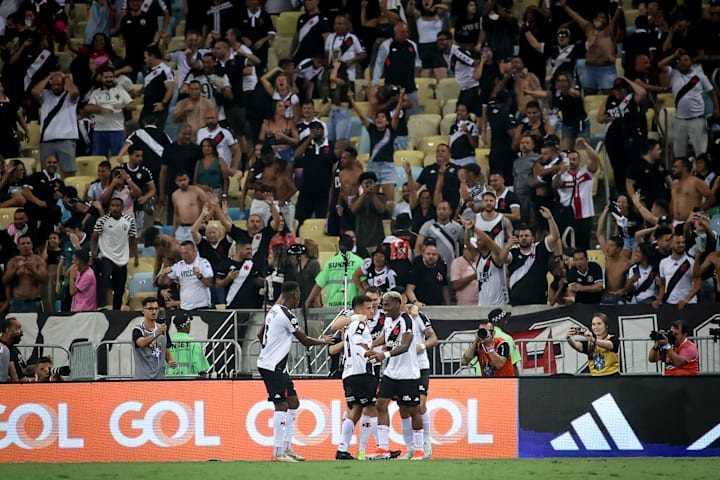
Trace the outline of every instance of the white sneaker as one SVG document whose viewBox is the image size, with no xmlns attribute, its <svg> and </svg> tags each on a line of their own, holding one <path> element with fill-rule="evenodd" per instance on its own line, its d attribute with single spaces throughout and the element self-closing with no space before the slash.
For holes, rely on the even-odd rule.
<svg viewBox="0 0 720 480">
<path fill-rule="evenodd" d="M 284 462 L 295 463 L 298 461 L 286 453 L 285 453 L 279 456 L 273 456 L 272 460 L 270 461 L 275 462 Z"/>
<path fill-rule="evenodd" d="M 426 444 L 428 445 L 424 445 L 424 454 L 426 459 L 430 459 L 432 456 L 432 448 L 431 444 Z"/>
<path fill-rule="evenodd" d="M 412 450 L 408 449 L 405 454 L 400 457 L 400 459 L 404 460 L 408 460 L 412 459 L 414 452 L 414 450 Z"/>
<path fill-rule="evenodd" d="M 305 461 L 305 457 L 302 456 L 296 452 L 291 448 L 285 452 L 285 455 L 290 457 L 299 462 Z"/>
</svg>

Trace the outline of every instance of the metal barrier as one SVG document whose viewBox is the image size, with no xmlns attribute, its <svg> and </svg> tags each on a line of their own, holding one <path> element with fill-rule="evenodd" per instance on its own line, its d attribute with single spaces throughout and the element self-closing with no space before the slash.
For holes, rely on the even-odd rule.
<svg viewBox="0 0 720 480">
<path fill-rule="evenodd" d="M 71 374 L 70 379 L 74 381 L 81 380 L 95 380 L 97 374 L 96 369 L 97 365 L 95 345 L 91 341 L 74 342 L 70 348 L 70 358 Z"/>
<path fill-rule="evenodd" d="M 51 358 L 54 366 L 70 365 L 71 354 L 68 349 L 59 345 L 49 344 L 18 344 L 17 347 L 28 364 L 35 363 L 40 357 L 47 356 Z"/>
<path fill-rule="evenodd" d="M 113 379 L 132 379 L 134 375 L 134 360 L 133 351 L 134 347 L 132 341 L 103 341 L 98 344 L 95 351 L 97 362 L 96 378 Z M 197 343 L 202 344 L 205 355 L 210 365 L 210 371 L 218 375 L 229 377 L 236 373 L 240 373 L 241 356 L 242 348 L 237 340 L 227 339 L 195 339 L 191 340 L 183 340 L 184 343 Z"/>
</svg>

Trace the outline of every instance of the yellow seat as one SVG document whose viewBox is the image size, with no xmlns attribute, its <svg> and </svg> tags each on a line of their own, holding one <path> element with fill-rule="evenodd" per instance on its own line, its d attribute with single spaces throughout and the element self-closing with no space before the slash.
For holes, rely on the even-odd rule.
<svg viewBox="0 0 720 480">
<path fill-rule="evenodd" d="M 185 50 L 185 38 L 182 36 L 175 36 L 170 39 L 168 44 L 167 51 L 170 52 Z"/>
<path fill-rule="evenodd" d="M 625 22 L 627 27 L 634 27 L 635 25 L 635 21 L 639 15 L 639 13 L 638 9 L 627 9 L 623 11 L 625 18 Z"/>
<path fill-rule="evenodd" d="M 134 259 L 130 259 L 128 263 L 128 278 L 130 278 L 136 274 L 142 272 L 147 272 L 152 273 L 154 268 L 154 263 L 155 259 L 148 257 L 139 257 L 139 263 L 137 267 L 134 266 Z"/>
<path fill-rule="evenodd" d="M 658 111 L 664 108 L 675 107 L 675 96 L 671 93 L 659 93 L 656 98 L 656 110 Z"/>
<path fill-rule="evenodd" d="M 120 164 L 124 164 L 128 162 L 128 154 L 120 156 L 115 155 L 108 158 L 108 160 L 111 164 L 112 167 L 118 166 Z"/>
<path fill-rule="evenodd" d="M 608 97 L 604 95 L 589 95 L 584 97 L 584 104 L 586 112 L 588 112 L 591 110 L 598 110 L 600 106 Z"/>
<path fill-rule="evenodd" d="M 320 251 L 332 252 L 334 255 L 338 250 L 339 237 L 333 236 L 324 236 L 321 238 L 313 239 L 317 241 L 319 250 Z"/>
<path fill-rule="evenodd" d="M 3 229 L 7 229 L 8 226 L 13 223 L 14 219 L 14 214 L 18 207 L 9 207 L 5 208 L 0 208 L 0 225 Z"/>
<path fill-rule="evenodd" d="M 79 199 L 80 198 L 84 198 L 86 192 L 89 186 L 96 178 L 96 176 L 72 176 L 64 179 L 65 186 L 71 186 L 77 189 Z"/>
<path fill-rule="evenodd" d="M 29 139 L 26 139 L 21 142 L 21 148 L 32 147 L 38 147 L 40 142 L 40 135 L 41 129 L 39 123 L 36 121 L 31 121 L 27 123 L 29 134 Z"/>
<path fill-rule="evenodd" d="M 306 219 L 300 227 L 299 230 L 299 235 L 301 238 L 314 240 L 319 243 L 325 236 L 325 227 L 326 219 L 322 218 L 315 218 L 311 219 Z"/>
<path fill-rule="evenodd" d="M 156 291 L 148 291 L 146 292 L 138 292 L 133 296 L 129 296 L 127 303 L 130 311 L 142 311 L 142 300 L 147 297 L 155 297 L 157 293 Z"/>
<path fill-rule="evenodd" d="M 69 51 L 64 51 L 58 52 L 56 54 L 60 68 L 63 73 L 70 73 L 70 65 L 74 58 L 74 54 Z"/>
<path fill-rule="evenodd" d="M 230 206 L 238 206 L 241 208 L 245 208 L 245 206 L 240 204 L 241 195 L 242 175 L 237 175 L 229 177 L 228 191 L 228 195 L 229 201 Z M 252 198 L 251 194 L 250 196 L 251 200 Z"/>
<path fill-rule="evenodd" d="M 447 117 L 449 115 L 454 115 L 456 112 L 457 101 L 456 99 L 452 99 L 450 100 L 446 100 L 443 106 L 442 112 L 443 118 Z"/>
<path fill-rule="evenodd" d="M 88 5 L 83 3 L 77 2 L 72 3 L 72 14 L 68 16 L 73 20 L 77 22 L 83 21 L 87 22 Z"/>
<path fill-rule="evenodd" d="M 83 38 L 84 40 L 85 30 L 87 25 L 87 21 L 86 18 L 81 19 L 83 20 L 78 19 L 74 25 L 73 30 L 73 36 L 79 38 Z"/>
<path fill-rule="evenodd" d="M 443 135 L 449 135 L 450 129 L 456 122 L 456 113 L 450 113 L 445 115 L 441 121 L 440 128 L 440 133 Z"/>
<path fill-rule="evenodd" d="M 419 99 L 419 105 L 420 109 L 423 114 L 442 114 L 443 100 L 439 100 L 431 98 L 426 98 L 424 99 Z"/>
<path fill-rule="evenodd" d="M 357 158 L 360 163 L 362 164 L 364 169 L 367 169 L 367 165 L 369 160 L 369 153 L 362 153 L 364 154 L 359 154 Z"/>
<path fill-rule="evenodd" d="M 436 78 L 424 77 L 415 78 L 415 82 L 417 87 L 417 95 L 419 100 L 424 99 L 435 99 L 435 89 L 437 82 Z"/>
<path fill-rule="evenodd" d="M 124 40 L 120 37 L 111 37 L 111 44 L 114 51 L 118 56 L 124 57 L 125 53 L 125 49 L 123 41 Z"/>
<path fill-rule="evenodd" d="M 370 109 L 369 102 L 365 101 L 359 101 L 354 103 L 355 107 L 360 111 L 367 117 L 369 114 Z M 354 109 L 350 113 L 356 116 L 357 114 Z"/>
<path fill-rule="evenodd" d="M 421 151 L 409 150 L 399 150 L 394 152 L 393 158 L 395 166 L 402 166 L 405 161 L 409 163 L 412 167 L 422 167 L 424 159 L 425 154 Z"/>
<path fill-rule="evenodd" d="M 292 35 L 281 35 L 279 34 L 274 37 L 272 41 L 272 47 L 275 51 L 279 59 L 287 58 L 292 55 L 292 46 L 293 40 Z"/>
<path fill-rule="evenodd" d="M 597 263 L 604 271 L 606 265 L 604 252 L 601 250 L 588 250 L 587 252 L 588 260 Z"/>
<path fill-rule="evenodd" d="M 361 140 L 361 136 L 354 136 L 349 139 L 352 144 L 353 148 L 357 151 L 361 150 L 360 149 Z"/>
<path fill-rule="evenodd" d="M 95 156 L 82 156 L 76 157 L 76 163 L 77 167 L 76 174 L 78 176 L 90 176 L 96 179 L 98 166 L 102 161 L 108 160 L 105 156 L 97 155 Z"/>
<path fill-rule="evenodd" d="M 443 143 L 447 144 L 449 140 L 448 136 L 440 135 L 434 135 L 430 136 L 423 137 L 418 141 L 417 147 L 425 154 L 435 153 L 438 145 Z"/>
<path fill-rule="evenodd" d="M 646 112 L 646 116 L 647 128 L 648 132 L 653 130 L 652 129 L 655 118 L 655 110 L 649 108 Z"/>
<path fill-rule="evenodd" d="M 600 135 L 604 135 L 605 131 L 605 125 L 601 123 L 597 120 L 597 116 L 598 112 L 597 110 L 587 110 L 588 115 L 590 122 L 590 126 L 591 136 Z"/>
<path fill-rule="evenodd" d="M 475 152 L 476 156 L 476 163 L 480 166 L 482 174 L 485 174 L 486 178 L 489 176 L 490 170 L 489 160 L 490 148 L 476 148 Z"/>
<path fill-rule="evenodd" d="M 183 19 L 178 22 L 175 28 L 175 35 L 178 36 L 184 36 L 185 34 L 186 24 L 186 20 Z"/>
<path fill-rule="evenodd" d="M 290 37 L 294 36 L 297 30 L 297 22 L 299 17 L 301 16 L 302 12 L 298 11 L 284 11 L 279 14 L 275 27 L 275 32 L 276 31 L 278 35 L 290 36 Z"/>
<path fill-rule="evenodd" d="M 460 93 L 460 87 L 455 78 L 445 78 L 439 80 L 435 88 L 435 98 L 446 101 L 453 100 L 457 100 Z"/>
<path fill-rule="evenodd" d="M 415 114 L 408 119 L 408 126 L 409 146 L 413 147 L 420 138 L 439 134 L 439 129 L 441 120 L 441 116 L 438 114 Z"/>
<path fill-rule="evenodd" d="M 435 164 L 436 162 L 436 157 L 435 153 L 430 153 L 432 154 L 426 154 L 424 158 L 424 160 L 423 167 L 424 167 Z"/>
<path fill-rule="evenodd" d="M 337 252 L 325 251 L 319 251 L 319 253 L 318 260 L 321 266 L 324 266 L 330 258 L 334 256 Z"/>
</svg>

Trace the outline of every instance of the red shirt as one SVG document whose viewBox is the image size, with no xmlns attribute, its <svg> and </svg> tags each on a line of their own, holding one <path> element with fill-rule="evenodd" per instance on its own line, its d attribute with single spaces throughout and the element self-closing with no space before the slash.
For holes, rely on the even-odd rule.
<svg viewBox="0 0 720 480">
<path fill-rule="evenodd" d="M 490 360 L 490 355 L 486 353 L 482 344 L 479 344 L 476 351 L 476 355 L 478 359 L 479 365 L 482 370 L 482 377 L 514 377 L 515 374 L 512 362 L 510 358 L 509 347 L 507 343 L 504 339 L 496 337 L 493 342 L 495 353 L 506 358 L 506 362 L 500 369 L 496 369 L 492 364 Z"/>
<path fill-rule="evenodd" d="M 685 339 L 681 344 L 681 345 L 675 348 L 675 353 L 679 356 L 687 361 L 687 363 L 680 367 L 675 367 L 673 363 L 669 358 L 666 352 L 665 357 L 665 376 L 695 376 L 699 375 L 699 368 L 698 351 L 696 346 L 692 341 Z"/>
</svg>

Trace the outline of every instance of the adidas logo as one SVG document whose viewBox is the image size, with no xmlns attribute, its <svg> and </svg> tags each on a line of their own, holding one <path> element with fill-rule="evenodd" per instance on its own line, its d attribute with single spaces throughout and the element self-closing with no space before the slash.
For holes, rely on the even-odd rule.
<svg viewBox="0 0 720 480">
<path fill-rule="evenodd" d="M 608 436 L 619 450 L 626 450 L 643 451 L 643 446 L 613 397 L 612 394 L 607 394 L 592 402 L 593 409 L 607 432 L 607 437 L 589 411 L 570 422 L 575 434 L 582 444 L 585 450 L 592 451 L 609 451 L 613 449 L 608 441 Z M 551 445 L 555 451 L 579 451 L 580 449 L 571 431 L 566 431 L 552 440 Z"/>
</svg>

